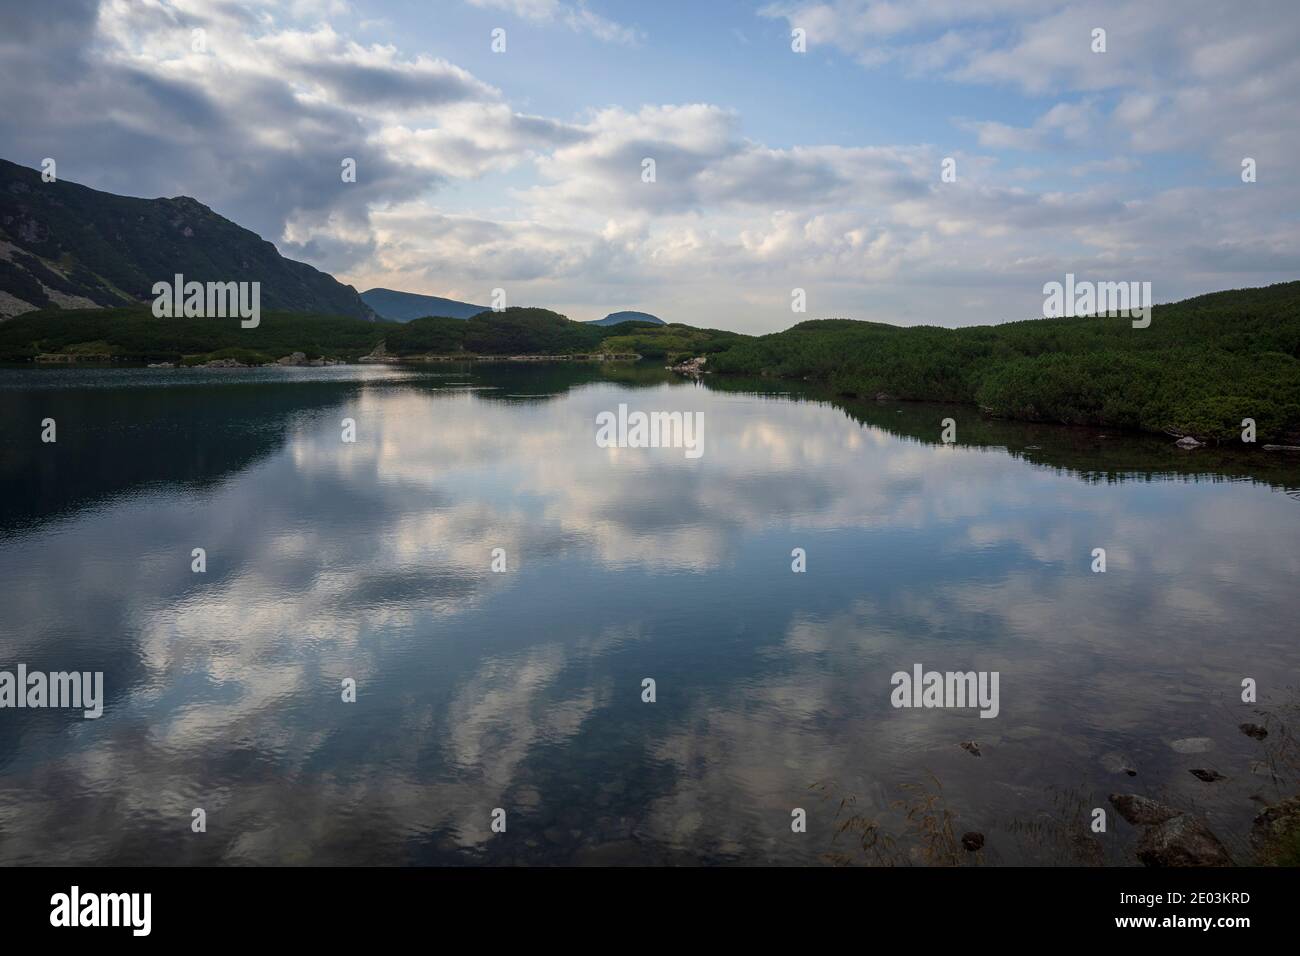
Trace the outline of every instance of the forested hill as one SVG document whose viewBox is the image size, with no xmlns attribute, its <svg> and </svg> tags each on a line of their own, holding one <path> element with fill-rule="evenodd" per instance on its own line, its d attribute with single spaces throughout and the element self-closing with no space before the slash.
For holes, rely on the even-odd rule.
<svg viewBox="0 0 1300 956">
<path fill-rule="evenodd" d="M 821 383 L 844 395 L 976 403 L 989 413 L 1015 419 L 1097 425 L 1225 440 L 1240 437 L 1244 417 L 1256 420 L 1260 440 L 1294 437 L 1300 430 L 1300 281 L 1266 287 L 1214 293 L 1154 308 L 1149 328 L 1133 328 L 1128 318 L 1084 317 L 1035 320 L 966 328 L 904 327 L 837 319 L 804 322 L 783 332 L 738 341 L 710 360 L 709 368 L 718 372 L 789 377 Z"/>
<path fill-rule="evenodd" d="M 307 264 L 282 257 L 274 245 L 189 197 L 142 199 L 115 195 L 65 181 L 43 182 L 40 172 L 0 159 L 0 317 L 46 308 L 112 307 L 153 300 L 152 285 L 181 273 L 187 281 L 259 281 L 261 309 L 311 312 L 367 319 L 374 315 L 355 290 Z"/>
<path fill-rule="evenodd" d="M 957 329 L 895 326 L 839 319 L 807 321 L 780 333 L 756 337 L 677 324 L 654 326 L 634 321 L 611 326 L 577 322 L 545 309 L 486 311 L 467 319 L 424 317 L 405 323 L 268 311 L 257 329 L 241 329 L 238 320 L 154 318 L 146 306 L 106 310 L 42 310 L 0 323 L 0 361 L 71 361 L 104 356 L 116 361 L 203 361 L 226 357 L 250 363 L 274 361 L 293 352 L 354 361 L 383 342 L 388 356 L 635 354 L 665 365 L 693 356 L 707 356 L 706 370 L 715 374 L 782 377 L 820 384 L 842 395 L 967 403 L 1004 418 L 1195 436 L 1201 440 L 1238 441 L 1244 419 L 1254 419 L 1259 443 L 1300 444 L 1300 281 L 1263 288 L 1216 293 L 1154 308 L 1149 328 L 1133 328 L 1128 318 L 1093 317 L 1045 319 Z"/>
<path fill-rule="evenodd" d="M 741 336 L 677 326 L 651 327 L 633 321 L 608 328 L 575 321 L 546 309 L 512 307 L 501 312 L 485 311 L 466 320 L 430 316 L 404 323 L 268 310 L 256 328 L 243 328 L 238 318 L 156 318 L 146 305 L 127 308 L 37 311 L 0 323 L 0 362 L 76 362 L 83 361 L 201 363 L 220 359 L 262 365 L 302 351 L 306 357 L 356 361 L 382 345 L 385 357 L 417 360 L 423 357 L 637 354 L 663 361 L 716 351 Z"/>
</svg>

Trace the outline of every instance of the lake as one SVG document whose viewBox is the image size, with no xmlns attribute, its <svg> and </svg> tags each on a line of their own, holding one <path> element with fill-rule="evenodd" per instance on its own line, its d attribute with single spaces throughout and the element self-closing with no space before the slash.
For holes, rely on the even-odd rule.
<svg viewBox="0 0 1300 956">
<path fill-rule="evenodd" d="M 103 717 L 62 709 L 0 709 L 0 864 L 1016 863 L 1129 863 L 1136 830 L 1111 814 L 1106 834 L 1090 831 L 1091 812 L 1113 792 L 1139 792 L 1198 812 L 1241 861 L 1251 820 L 1262 804 L 1296 792 L 1279 728 L 1297 703 L 1300 468 L 1268 453 L 1174 450 L 1172 440 L 985 420 L 973 409 L 889 402 L 834 403 L 781 382 L 689 382 L 652 367 L 540 364 L 202 371 L 86 368 L 0 371 L 0 669 L 103 671 Z M 927 670 L 998 673 L 999 709 L 893 707 L 893 673 Z M 597 446 L 596 418 L 619 409 L 701 414 L 700 450 Z M 985 849 L 951 859 L 952 837 L 981 832 Z M 1244 720 L 1268 724 L 1271 737 L 1258 742 L 1237 730 Z M 1241 701 L 1245 678 L 1258 682 L 1258 704 Z M 1200 767 L 1227 777 L 1207 784 L 1189 772 Z M 45 418 L 55 420 L 57 442 L 41 442 Z M 940 441 L 946 417 L 954 419 L 955 444 Z"/>
</svg>

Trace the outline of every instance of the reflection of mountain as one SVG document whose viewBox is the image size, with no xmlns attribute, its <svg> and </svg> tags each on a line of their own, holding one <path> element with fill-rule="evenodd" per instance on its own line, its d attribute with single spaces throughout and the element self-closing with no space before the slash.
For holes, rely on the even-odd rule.
<svg viewBox="0 0 1300 956">
<path fill-rule="evenodd" d="M 872 812 L 888 809 L 892 785 L 931 768 L 973 825 L 1038 813 L 1044 787 L 1109 784 L 1100 755 L 1136 746 L 1149 785 L 1199 786 L 1160 738 L 1216 733 L 1196 695 L 1265 669 L 1293 672 L 1296 650 L 1280 607 L 1297 572 L 1287 502 L 1244 484 L 1101 488 L 970 445 L 944 451 L 920 440 L 942 408 L 873 404 L 861 412 L 902 430 L 864 426 L 831 404 L 758 398 L 666 380 L 653 369 L 634 393 L 587 367 L 585 383 L 551 378 L 552 368 L 448 367 L 421 374 L 397 372 L 299 404 L 294 393 L 315 383 L 158 388 L 155 401 L 126 405 L 130 419 L 91 418 L 125 439 L 133 430 L 184 453 L 196 474 L 239 432 L 258 427 L 285 444 L 193 492 L 184 483 L 135 489 L 0 545 L 0 650 L 10 659 L 104 667 L 112 707 L 92 729 L 63 715 L 25 711 L 0 744 L 7 798 L 0 807 L 0 862 L 95 862 L 817 862 L 833 823 L 812 809 L 808 839 L 790 839 L 788 809 L 809 798 L 808 784 L 834 776 Z M 978 730 L 987 758 L 975 762 L 957 746 L 972 722 L 951 713 L 899 713 L 888 706 L 887 673 L 910 660 L 997 669 L 1006 674 L 1004 720 Z M 597 448 L 591 437 L 594 414 L 623 400 L 643 408 L 702 408 L 708 420 L 705 460 Z M 223 840 L 185 840 L 188 808 L 219 792 Z M 1227 799 L 1251 815 L 1246 772 L 1197 800 Z M 1243 769 L 1254 744 L 1231 727 L 1219 753 Z M 508 806 L 514 842 L 492 838 L 486 810 Z M 1090 574 L 1086 555 L 1099 542 L 1111 548 L 1112 574 Z M 341 675 L 357 677 L 362 704 L 339 704 Z M 990 845 L 1016 863 L 1010 834 L 989 825 Z M 658 678 L 662 704 L 641 705 L 638 680 Z M 59 410 L 62 442 L 91 400 Z M 793 545 L 810 552 L 808 575 L 789 572 Z M 208 574 L 190 572 L 189 548 L 208 548 Z M 488 569 L 493 547 L 512 556 L 508 575 Z M 358 442 L 340 445 L 341 417 L 356 419 Z M 93 395 L 106 407 L 125 397 L 107 388 Z"/>
<path fill-rule="evenodd" d="M 484 391 L 481 396 L 488 399 L 511 399 L 528 398 L 540 400 L 555 398 L 573 388 L 600 382 L 616 383 L 629 388 L 649 388 L 671 383 L 676 384 L 679 379 L 657 365 L 625 363 L 558 363 L 475 363 L 471 366 L 456 366 L 467 374 L 471 373 L 476 384 L 493 387 L 494 391 Z"/>
<path fill-rule="evenodd" d="M 184 485 L 199 491 L 245 469 L 283 446 L 293 421 L 348 401 L 366 387 L 365 379 L 305 379 L 307 373 L 271 378 L 278 373 L 249 372 L 238 382 L 229 381 L 227 372 L 196 372 L 189 385 L 165 385 L 158 375 L 137 379 L 154 387 L 129 387 L 122 371 L 57 370 L 40 379 L 28 371 L 0 372 L 0 407 L 0 534 L 21 531 L 147 486 Z M 576 387 L 611 380 L 628 387 L 651 387 L 672 378 L 660 368 L 562 363 L 444 364 L 428 375 L 404 374 L 402 388 L 441 389 L 473 380 L 481 399 L 514 403 L 549 401 Z M 48 416 L 57 423 L 58 441 L 48 446 L 39 441 L 39 423 Z M 29 388 L 33 384 L 62 386 Z"/>
<path fill-rule="evenodd" d="M 0 433 L 7 439 L 0 460 L 0 532 L 14 532 L 147 485 L 176 484 L 204 488 L 244 469 L 282 446 L 290 424 L 298 417 L 344 403 L 366 387 L 361 380 L 272 380 L 255 371 L 248 382 L 143 388 L 5 388 L 0 406 Z M 1300 487 L 1300 463 L 1295 456 L 1204 448 L 1188 454 L 1165 440 L 1128 434 L 1107 436 L 1104 430 L 990 420 L 969 407 L 900 402 L 851 402 L 807 388 L 788 393 L 791 400 L 824 402 L 864 425 L 930 445 L 941 444 L 941 420 L 950 416 L 957 422 L 957 445 L 1001 449 L 1034 464 L 1056 468 L 1090 482 L 1202 476 L 1253 480 L 1282 489 Z M 435 390 L 472 382 L 479 400 L 514 404 L 552 401 L 574 389 L 603 383 L 636 389 L 695 389 L 653 364 L 471 363 L 442 365 L 428 375 L 412 374 L 389 387 Z M 772 381 L 708 377 L 704 383 L 713 391 L 771 395 Z M 59 440 L 54 446 L 40 443 L 32 426 L 48 416 L 58 422 Z M 10 386 L 35 381 L 29 372 L 15 372 Z M 59 370 L 49 375 L 83 375 Z"/>
<path fill-rule="evenodd" d="M 282 447 L 292 419 L 341 403 L 358 390 L 360 382 L 315 382 L 206 385 L 147 388 L 117 388 L 5 389 L 0 404 L 0 432 L 7 438 L 0 460 L 0 501 L 3 505 L 0 533 L 22 530 L 148 485 L 185 484 L 199 491 Z M 58 428 L 56 444 L 42 444 L 34 424 L 53 417 Z"/>
</svg>

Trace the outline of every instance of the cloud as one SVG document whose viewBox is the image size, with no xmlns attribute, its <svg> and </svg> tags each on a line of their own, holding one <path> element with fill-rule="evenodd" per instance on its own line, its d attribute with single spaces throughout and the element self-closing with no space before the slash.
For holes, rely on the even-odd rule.
<svg viewBox="0 0 1300 956">
<path fill-rule="evenodd" d="M 1233 156 L 1265 154 L 1280 162 L 1300 147 L 1300 131 L 1286 117 L 1300 87 L 1300 65 L 1292 53 L 1300 41 L 1300 21 L 1290 0 L 1261 0 L 1247 16 L 1212 0 L 1153 0 L 1136 6 L 1119 0 L 984 0 L 970 4 L 948 0 L 922 0 L 904 5 L 885 0 L 830 0 L 812 3 L 779 3 L 763 8 L 762 15 L 806 27 L 810 40 L 850 56 L 870 70 L 896 65 L 908 72 L 960 83 L 1010 87 L 1032 95 L 1104 97 L 1112 108 L 1111 118 L 1127 135 L 1126 148 L 1143 152 L 1196 149 L 1227 163 Z M 988 148 L 1039 148 L 1042 128 L 1018 129 L 998 121 L 967 123 Z M 1106 52 L 1092 52 L 1092 31 L 1106 29 Z"/>
<path fill-rule="evenodd" d="M 961 325 L 1038 314 L 1043 283 L 1069 271 L 1154 279 L 1158 299 L 1293 278 L 1300 228 L 1282 212 L 1300 202 L 1300 187 L 1282 174 L 1300 143 L 1289 109 L 1300 89 L 1300 66 L 1289 54 L 1300 20 L 1271 3 L 1269 26 L 1197 3 L 1194 18 L 1162 0 L 1133 11 L 1111 3 L 925 0 L 905 5 L 867 0 L 772 5 L 763 14 L 808 28 L 814 49 L 851 57 L 865 68 L 997 92 L 999 109 L 936 119 L 969 143 L 875 140 L 842 144 L 810 135 L 779 144 L 753 134 L 766 120 L 702 98 L 693 102 L 601 104 L 567 115 L 518 105 L 499 87 L 452 61 L 391 42 L 359 42 L 345 24 L 363 13 L 330 1 L 292 5 L 201 0 L 58 0 L 42 17 L 23 7 L 0 42 L 0 81 L 25 91 L 0 118 L 9 157 L 33 165 L 53 155 L 64 178 L 112 191 L 147 196 L 188 194 L 346 281 L 442 295 L 507 286 L 511 301 L 544 304 L 583 319 L 634 306 L 681 320 L 758 332 L 789 326 L 791 288 L 808 291 L 810 314 Z M 582 5 L 501 0 L 495 7 L 533 24 L 567 23 Z M 1243 156 L 1257 159 L 1261 182 L 1246 188 L 1238 176 Z M 1109 24 L 1106 54 L 1088 48 L 1093 24 Z M 944 156 L 957 159 L 957 182 L 939 181 Z M 1194 173 L 1166 183 L 1167 156 Z M 340 181 L 342 159 L 357 160 L 357 182 Z M 654 160 L 654 182 L 643 181 L 644 160 Z"/>
<path fill-rule="evenodd" d="M 584 0 L 569 2 L 562 0 L 467 0 L 472 6 L 507 12 L 520 19 L 536 23 L 559 23 L 576 32 L 589 34 L 603 41 L 632 46 L 642 42 L 644 35 L 640 29 L 622 25 L 592 11 Z"/>
</svg>

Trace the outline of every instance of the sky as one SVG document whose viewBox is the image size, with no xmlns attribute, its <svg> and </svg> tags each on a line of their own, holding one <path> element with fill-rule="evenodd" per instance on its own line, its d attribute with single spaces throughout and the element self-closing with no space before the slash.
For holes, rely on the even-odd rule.
<svg viewBox="0 0 1300 956">
<path fill-rule="evenodd" d="M 1300 121 L 1300 5 L 1291 0 L 789 0 L 41 0 L 0 0 L 0 156 L 33 167 L 54 157 L 60 179 L 137 197 L 188 195 L 361 291 L 377 286 L 485 303 L 501 288 L 509 305 L 542 305 L 583 321 L 630 308 L 697 325 L 759 334 L 812 318 L 843 317 L 902 324 L 969 325 L 1041 317 L 1046 282 L 1150 281 L 1155 302 L 1300 278 Z M 344 182 L 343 160 L 355 160 L 356 182 Z M 1242 181 L 1245 160 L 1254 160 L 1255 182 Z M 807 311 L 794 312 L 794 290 L 802 289 Z"/>
</svg>

